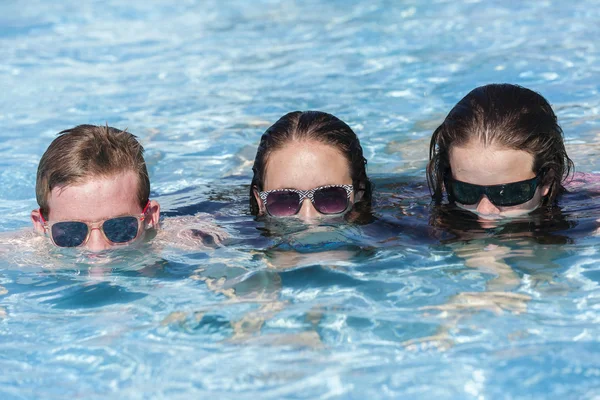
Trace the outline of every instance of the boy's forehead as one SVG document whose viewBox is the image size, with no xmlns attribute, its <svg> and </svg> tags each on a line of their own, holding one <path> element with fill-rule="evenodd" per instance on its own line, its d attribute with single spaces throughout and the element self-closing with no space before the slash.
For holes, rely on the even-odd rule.
<svg viewBox="0 0 600 400">
<path fill-rule="evenodd" d="M 100 193 L 109 192 L 117 193 L 121 195 L 127 195 L 129 194 L 136 195 L 138 188 L 138 178 L 133 171 L 122 172 L 104 175 L 97 175 L 86 178 L 70 184 L 57 186 L 50 191 L 50 196 L 63 196 L 65 192 L 85 193 L 90 192 Z"/>
<path fill-rule="evenodd" d="M 132 214 L 138 213 L 140 207 L 137 195 L 138 191 L 138 178 L 134 172 L 127 172 L 103 176 L 95 176 L 76 184 L 56 187 L 49 193 L 48 204 L 50 218 L 68 219 L 69 217 L 75 219 L 94 219 L 108 218 L 115 215 Z"/>
</svg>

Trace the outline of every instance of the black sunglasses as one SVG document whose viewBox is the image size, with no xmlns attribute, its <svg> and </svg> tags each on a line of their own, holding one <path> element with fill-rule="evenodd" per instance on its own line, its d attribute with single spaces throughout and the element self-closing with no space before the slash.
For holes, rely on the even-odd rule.
<svg viewBox="0 0 600 400">
<path fill-rule="evenodd" d="M 263 202 L 269 215 L 276 217 L 284 217 L 294 215 L 298 213 L 305 198 L 309 198 L 317 211 L 322 214 L 338 214 L 343 212 L 349 207 L 349 200 L 353 191 L 353 185 L 328 185 L 304 191 L 295 189 L 279 189 L 259 192 L 259 196 Z"/>
<path fill-rule="evenodd" d="M 450 177 L 445 177 L 445 185 L 450 201 L 454 201 L 466 205 L 472 205 L 478 203 L 482 196 L 485 194 L 492 204 L 499 207 L 507 207 L 522 204 L 530 200 L 534 197 L 537 188 L 541 179 L 540 173 L 536 177 L 522 181 L 496 185 L 483 186 L 459 181 Z"/>
</svg>

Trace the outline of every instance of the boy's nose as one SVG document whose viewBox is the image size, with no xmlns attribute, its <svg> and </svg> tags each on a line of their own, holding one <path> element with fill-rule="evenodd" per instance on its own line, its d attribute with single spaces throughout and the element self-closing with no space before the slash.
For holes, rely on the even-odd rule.
<svg viewBox="0 0 600 400">
<path fill-rule="evenodd" d="M 101 232 L 99 228 L 93 228 L 90 233 L 90 236 L 85 246 L 87 250 L 94 251 L 100 251 L 108 249 L 112 246 L 104 237 Z"/>
<path fill-rule="evenodd" d="M 303 200 L 303 203 L 299 212 L 297 215 L 298 217 L 299 218 L 305 221 L 316 219 L 320 214 L 314 207 L 310 199 L 307 198 Z"/>
<path fill-rule="evenodd" d="M 493 204 L 490 201 L 486 195 L 483 195 L 478 204 L 477 207 L 476 211 L 480 214 L 494 215 L 498 215 L 500 212 L 499 208 L 498 208 Z"/>
</svg>

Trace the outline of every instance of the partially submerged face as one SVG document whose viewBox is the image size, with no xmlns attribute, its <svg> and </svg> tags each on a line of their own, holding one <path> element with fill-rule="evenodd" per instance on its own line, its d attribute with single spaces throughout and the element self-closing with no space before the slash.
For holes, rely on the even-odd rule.
<svg viewBox="0 0 600 400">
<path fill-rule="evenodd" d="M 537 176 L 533 170 L 534 158 L 532 154 L 522 150 L 510 149 L 493 144 L 485 145 L 478 141 L 472 141 L 464 146 L 454 146 L 450 149 L 449 156 L 450 166 L 453 179 L 465 183 L 482 186 L 502 185 L 517 182 L 530 181 L 532 197 L 528 200 L 519 204 L 508 206 L 499 206 L 497 200 L 495 205 L 485 193 L 473 204 L 464 204 L 455 199 L 457 206 L 474 213 L 483 219 L 496 219 L 506 217 L 513 217 L 531 212 L 541 204 L 543 197 L 548 194 L 550 188 L 546 185 L 542 186 L 540 178 L 538 186 L 531 180 Z M 527 185 L 523 184 L 519 186 L 506 186 L 504 190 L 499 190 L 496 195 L 503 196 L 503 201 L 518 200 L 527 197 Z"/>
<path fill-rule="evenodd" d="M 335 206 L 343 200 L 347 206 L 343 211 L 349 211 L 354 200 L 354 194 L 352 190 L 352 179 L 348 161 L 341 152 L 334 147 L 317 141 L 293 141 L 270 154 L 267 161 L 262 192 L 286 189 L 293 189 L 301 191 L 308 191 L 312 189 L 333 185 L 338 187 L 313 194 L 318 207 L 322 206 L 324 211 L 326 206 L 335 211 Z M 311 220 L 323 216 L 315 207 L 309 198 L 305 198 L 302 202 L 298 211 L 294 216 L 304 220 Z M 262 215 L 267 213 L 267 206 L 260 197 L 256 189 L 254 193 Z M 342 185 L 350 186 L 350 197 L 348 200 L 346 189 L 342 188 Z M 276 200 L 283 201 L 283 196 Z"/>
<path fill-rule="evenodd" d="M 139 217 L 139 230 L 134 241 L 140 240 L 143 236 L 145 228 L 158 225 L 160 208 L 157 202 L 151 200 L 142 218 L 143 209 L 137 197 L 138 181 L 138 175 L 132 171 L 112 175 L 105 177 L 93 177 L 80 184 L 52 188 L 48 199 L 47 224 L 53 224 L 66 221 L 78 221 L 86 223 L 94 223 L 84 246 L 87 250 L 96 251 L 108 249 L 116 245 L 106 239 L 98 227 L 100 223 L 117 217 L 132 216 Z M 126 232 L 114 232 L 120 230 L 133 229 L 122 222 L 134 223 L 132 218 L 128 220 L 112 221 L 112 225 L 105 223 L 104 228 L 108 234 L 108 229 L 112 229 L 113 237 L 119 237 L 123 240 L 128 239 Z M 43 217 L 38 210 L 33 210 L 32 219 L 35 229 L 43 234 L 46 230 Z M 72 235 L 80 234 L 77 229 L 81 230 L 83 226 L 79 223 L 80 227 L 70 227 Z"/>
</svg>

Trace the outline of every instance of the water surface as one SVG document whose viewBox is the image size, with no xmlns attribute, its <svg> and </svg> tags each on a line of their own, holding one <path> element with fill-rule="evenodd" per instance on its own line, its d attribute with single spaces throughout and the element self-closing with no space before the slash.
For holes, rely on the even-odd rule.
<svg viewBox="0 0 600 400">
<path fill-rule="evenodd" d="M 0 393 L 2 399 L 125 398 L 354 398 L 595 398 L 600 388 L 600 313 L 597 194 L 587 186 L 567 195 L 550 221 L 542 215 L 493 229 L 473 229 L 468 220 L 452 230 L 433 223 L 424 171 L 430 134 L 453 105 L 475 86 L 492 82 L 514 82 L 541 92 L 554 106 L 578 171 L 598 172 L 598 45 L 600 13 L 595 2 L 413 1 L 241 1 L 128 2 L 104 1 L 26 2 L 11 0 L 0 3 L 0 205 L 2 234 L 29 228 L 29 212 L 36 207 L 34 186 L 38 160 L 57 132 L 81 123 L 106 124 L 134 132 L 146 146 L 153 198 L 161 203 L 166 223 L 204 211 L 231 236 L 226 246 L 178 248 L 164 241 L 112 255 L 110 259 L 90 259 L 51 250 L 39 240 L 0 256 Z M 286 112 L 311 109 L 327 111 L 348 122 L 360 137 L 376 187 L 374 222 L 358 226 L 331 222 L 315 228 L 281 226 L 249 217 L 247 209 L 251 164 L 261 132 Z"/>
</svg>

